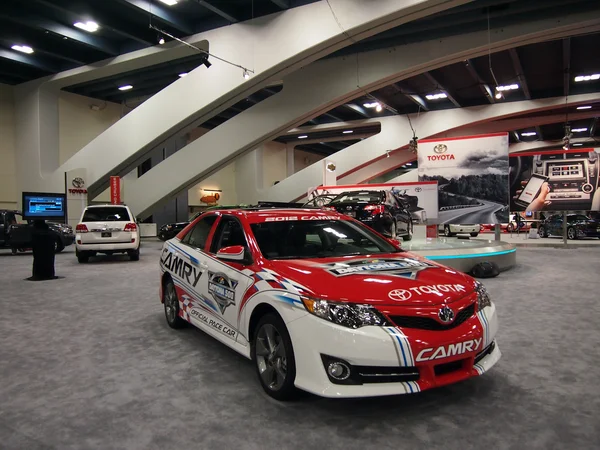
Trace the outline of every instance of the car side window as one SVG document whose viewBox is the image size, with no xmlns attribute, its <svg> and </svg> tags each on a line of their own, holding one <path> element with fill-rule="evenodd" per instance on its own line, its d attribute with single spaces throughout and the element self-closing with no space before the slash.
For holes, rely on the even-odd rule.
<svg viewBox="0 0 600 450">
<path fill-rule="evenodd" d="M 212 227 L 216 220 L 217 215 L 211 215 L 204 218 L 197 222 L 194 226 L 183 238 L 182 243 L 198 249 L 204 249 L 205 246 Z"/>
<path fill-rule="evenodd" d="M 221 249 L 226 247 L 240 245 L 247 249 L 248 247 L 247 241 L 241 224 L 236 218 L 229 216 L 223 216 L 218 224 L 210 249 L 211 253 L 216 253 Z"/>
</svg>

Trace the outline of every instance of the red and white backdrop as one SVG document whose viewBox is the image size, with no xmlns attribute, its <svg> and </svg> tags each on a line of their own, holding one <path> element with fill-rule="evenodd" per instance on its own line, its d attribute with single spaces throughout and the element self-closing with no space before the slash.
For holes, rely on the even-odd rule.
<svg viewBox="0 0 600 450">
<path fill-rule="evenodd" d="M 509 214 L 509 170 L 508 133 L 498 133 L 494 134 L 453 138 L 421 140 L 418 145 L 418 173 L 420 182 L 431 181 L 438 181 L 439 223 L 466 224 L 486 224 L 507 223 Z"/>
</svg>

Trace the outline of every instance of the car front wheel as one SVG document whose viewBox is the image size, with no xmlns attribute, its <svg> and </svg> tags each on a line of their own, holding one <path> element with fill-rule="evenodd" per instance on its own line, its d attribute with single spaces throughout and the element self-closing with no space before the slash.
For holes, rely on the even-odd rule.
<svg viewBox="0 0 600 450">
<path fill-rule="evenodd" d="M 544 238 L 548 237 L 548 235 L 544 226 L 540 226 L 538 229 L 538 234 L 540 238 Z"/>
<path fill-rule="evenodd" d="M 289 400 L 295 397 L 297 390 L 294 384 L 296 372 L 294 354 L 291 339 L 283 321 L 278 315 L 270 313 L 261 318 L 253 334 L 252 353 L 252 358 L 255 364 L 259 380 L 266 393 L 271 397 L 279 401 Z"/>
<path fill-rule="evenodd" d="M 576 228 L 570 227 L 567 230 L 567 235 L 568 239 L 574 240 L 577 239 L 577 233 L 575 229 Z"/>
<path fill-rule="evenodd" d="M 167 322 L 170 328 L 179 329 L 185 326 L 186 322 L 180 316 L 180 310 L 178 296 L 173 282 L 170 278 L 165 284 L 163 291 L 163 303 Z"/>
</svg>

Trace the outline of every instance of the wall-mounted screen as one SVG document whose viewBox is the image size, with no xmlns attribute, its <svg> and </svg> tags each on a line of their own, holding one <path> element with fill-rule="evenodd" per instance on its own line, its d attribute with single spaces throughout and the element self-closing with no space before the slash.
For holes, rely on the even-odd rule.
<svg viewBox="0 0 600 450">
<path fill-rule="evenodd" d="M 66 215 L 66 195 L 61 193 L 49 193 L 23 192 L 22 197 L 22 213 L 23 219 L 30 220 L 43 220 L 64 219 Z"/>
</svg>

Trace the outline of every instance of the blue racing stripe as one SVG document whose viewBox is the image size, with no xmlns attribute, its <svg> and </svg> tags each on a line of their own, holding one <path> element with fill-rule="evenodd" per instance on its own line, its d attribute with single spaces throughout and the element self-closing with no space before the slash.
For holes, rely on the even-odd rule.
<svg viewBox="0 0 600 450">
<path fill-rule="evenodd" d="M 199 265 L 199 260 L 190 254 L 185 251 L 174 245 L 170 242 L 167 242 L 168 245 L 172 247 L 176 250 L 187 256 L 190 260 L 190 261 L 196 265 Z"/>
<path fill-rule="evenodd" d="M 400 339 L 398 336 L 399 335 L 394 334 L 400 346 L 404 360 L 404 363 L 407 368 L 408 366 L 408 364 L 404 348 Z"/>
</svg>

